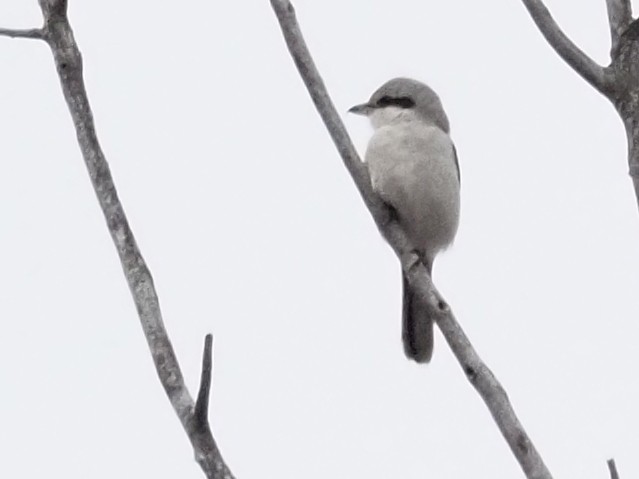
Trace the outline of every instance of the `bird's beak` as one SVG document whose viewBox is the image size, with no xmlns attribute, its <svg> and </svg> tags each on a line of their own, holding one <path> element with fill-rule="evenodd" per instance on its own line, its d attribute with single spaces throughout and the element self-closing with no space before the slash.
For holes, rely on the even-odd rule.
<svg viewBox="0 0 639 479">
<path fill-rule="evenodd" d="M 362 104 L 356 105 L 352 107 L 348 110 L 348 112 L 360 115 L 367 115 L 372 111 L 373 107 L 368 103 L 364 103 Z"/>
</svg>

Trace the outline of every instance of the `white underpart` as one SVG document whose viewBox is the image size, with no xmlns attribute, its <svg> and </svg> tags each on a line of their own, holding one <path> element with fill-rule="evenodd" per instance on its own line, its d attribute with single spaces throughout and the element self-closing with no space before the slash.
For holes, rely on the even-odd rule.
<svg viewBox="0 0 639 479">
<path fill-rule="evenodd" d="M 392 106 L 388 106 L 383 108 L 375 108 L 369 116 L 369 118 L 375 130 L 383 126 L 399 121 L 412 121 L 410 120 L 418 121 L 417 116 L 413 110 Z"/>
<path fill-rule="evenodd" d="M 421 119 L 413 110 L 394 107 L 374 109 L 369 116 L 375 131 L 369 143 L 365 157 L 371 176 L 373 187 L 379 195 L 397 211 L 401 222 L 416 248 L 422 251 L 431 262 L 437 253 L 452 243 L 458 226 L 460 200 L 459 195 L 460 189 L 452 139 L 439 128 Z"/>
</svg>

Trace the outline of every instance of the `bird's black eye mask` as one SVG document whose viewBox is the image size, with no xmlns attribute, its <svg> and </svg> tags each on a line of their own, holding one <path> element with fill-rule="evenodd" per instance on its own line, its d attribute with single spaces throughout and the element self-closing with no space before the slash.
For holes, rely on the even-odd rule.
<svg viewBox="0 0 639 479">
<path fill-rule="evenodd" d="M 375 106 L 381 108 L 389 106 L 394 106 L 405 109 L 411 108 L 415 106 L 414 100 L 409 97 L 398 97 L 384 96 L 376 102 Z"/>
</svg>

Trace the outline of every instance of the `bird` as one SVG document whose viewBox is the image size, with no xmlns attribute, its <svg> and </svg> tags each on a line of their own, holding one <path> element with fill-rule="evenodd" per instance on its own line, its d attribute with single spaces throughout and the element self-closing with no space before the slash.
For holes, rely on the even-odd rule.
<svg viewBox="0 0 639 479">
<path fill-rule="evenodd" d="M 364 161 L 367 166 L 374 191 L 388 207 L 412 243 L 421 261 L 431 275 L 434 260 L 437 254 L 452 244 L 458 228 L 460 209 L 460 170 L 455 146 L 451 138 L 449 121 L 438 96 L 428 85 L 410 78 L 394 78 L 385 83 L 375 91 L 367 102 L 351 107 L 348 112 L 368 117 L 374 130 L 367 146 Z M 433 319 L 411 288 L 405 273 L 403 275 L 402 339 L 405 356 L 418 363 L 430 363 L 433 351 Z"/>
</svg>

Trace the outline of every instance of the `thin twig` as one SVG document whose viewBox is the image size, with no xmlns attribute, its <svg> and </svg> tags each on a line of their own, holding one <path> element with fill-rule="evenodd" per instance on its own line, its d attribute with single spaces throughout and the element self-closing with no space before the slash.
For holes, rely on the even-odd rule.
<svg viewBox="0 0 639 479">
<path fill-rule="evenodd" d="M 414 291 L 426 301 L 447 341 L 469 380 L 481 396 L 527 477 L 531 479 L 551 479 L 550 474 L 527 434 L 516 416 L 503 388 L 489 369 L 479 357 L 449 308 L 434 286 L 426 269 L 414 256 L 412 245 L 398 223 L 389 218 L 387 210 L 372 189 L 367 169 L 360 159 L 332 102 L 306 45 L 295 16 L 294 9 L 289 0 L 270 0 L 277 17 L 289 51 L 318 111 L 359 191 L 379 228 L 399 258 Z"/>
<path fill-rule="evenodd" d="M 610 479 L 619 479 L 619 475 L 616 466 L 615 460 L 611 458 L 607 462 L 610 474 Z"/>
<path fill-rule="evenodd" d="M 559 55 L 562 59 L 596 89 L 605 95 L 608 96 L 613 86 L 614 80 L 614 75 L 607 69 L 599 65 L 575 45 L 564 33 L 552 17 L 550 13 L 541 0 L 522 0 L 528 10 L 533 20 L 549 44 Z"/>
<path fill-rule="evenodd" d="M 632 9 L 630 0 L 606 0 L 607 11 L 608 15 L 611 38 L 611 57 L 615 57 L 619 44 L 619 40 L 621 36 L 632 22 Z"/>
<path fill-rule="evenodd" d="M 109 167 L 98 140 L 82 73 L 82 58 L 66 14 L 67 0 L 39 0 L 44 18 L 44 27 L 40 34 L 47 42 L 51 48 L 64 95 L 75 127 L 77 138 L 87 169 L 110 233 L 117 250 L 153 359 L 160 380 L 194 448 L 196 459 L 209 479 L 233 479 L 232 475 L 222 458 L 208 426 L 202 428 L 194 419 L 195 405 L 187 388 L 171 343 L 163 323 L 159 302 L 150 271 L 142 256 L 118 196 Z"/>
<path fill-rule="evenodd" d="M 202 366 L 200 386 L 194 412 L 194 418 L 197 424 L 201 427 L 208 424 L 208 410 L 211 385 L 212 367 L 212 334 L 207 334 L 205 338 L 205 342 L 202 360 Z"/>
<path fill-rule="evenodd" d="M 43 33 L 42 29 L 38 28 L 28 29 L 14 29 L 0 28 L 0 36 L 3 36 L 13 38 L 39 39 L 43 39 Z"/>
</svg>

